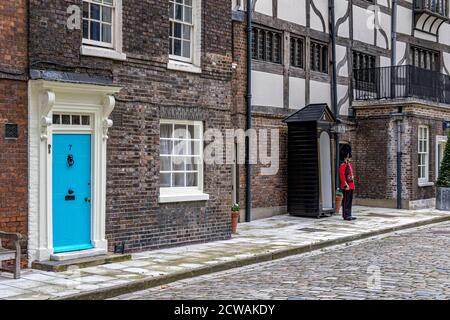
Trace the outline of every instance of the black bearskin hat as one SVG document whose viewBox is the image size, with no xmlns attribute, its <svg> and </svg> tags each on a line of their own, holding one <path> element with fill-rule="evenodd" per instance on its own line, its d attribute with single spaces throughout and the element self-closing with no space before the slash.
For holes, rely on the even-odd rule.
<svg viewBox="0 0 450 320">
<path fill-rule="evenodd" d="M 350 144 L 342 144 L 340 148 L 340 159 L 342 160 L 348 157 L 351 158 L 352 158 L 352 149 Z"/>
</svg>

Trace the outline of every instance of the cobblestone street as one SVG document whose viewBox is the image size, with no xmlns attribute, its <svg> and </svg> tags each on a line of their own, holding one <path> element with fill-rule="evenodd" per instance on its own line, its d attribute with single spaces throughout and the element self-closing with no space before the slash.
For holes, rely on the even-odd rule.
<svg viewBox="0 0 450 320">
<path fill-rule="evenodd" d="M 275 261 L 176 282 L 169 285 L 121 296 L 115 299 L 290 299 L 294 300 L 303 299 L 450 299 L 450 222 L 435 225 L 407 231 L 399 232 L 386 236 L 355 243 L 349 246 L 341 246 L 327 249 L 321 252 L 295 256 Z"/>
</svg>

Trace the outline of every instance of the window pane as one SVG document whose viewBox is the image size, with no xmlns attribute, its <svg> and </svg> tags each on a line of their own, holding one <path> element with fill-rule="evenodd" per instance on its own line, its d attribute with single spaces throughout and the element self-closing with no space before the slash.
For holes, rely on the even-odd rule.
<svg viewBox="0 0 450 320">
<path fill-rule="evenodd" d="M 70 125 L 70 115 L 62 115 L 62 124 L 69 125 Z"/>
<path fill-rule="evenodd" d="M 181 5 L 176 5 L 175 8 L 175 19 L 180 20 L 184 19 L 183 18 L 182 14 L 183 12 L 183 6 Z"/>
<path fill-rule="evenodd" d="M 174 138 L 179 139 L 187 139 L 187 126 L 185 125 L 175 125 Z"/>
<path fill-rule="evenodd" d="M 161 156 L 161 160 L 160 171 L 171 171 L 171 166 L 170 161 L 171 163 L 171 158 L 166 156 Z"/>
<path fill-rule="evenodd" d="M 198 163 L 197 165 L 198 160 L 196 158 L 192 157 L 188 157 L 186 160 L 186 170 L 189 171 L 197 171 L 198 169 Z"/>
<path fill-rule="evenodd" d="M 100 20 L 100 6 L 96 4 L 91 4 L 91 8 L 90 15 L 91 19 Z"/>
<path fill-rule="evenodd" d="M 170 3 L 169 12 L 169 18 L 172 19 L 174 18 L 174 4 L 172 3 Z"/>
<path fill-rule="evenodd" d="M 171 187 L 170 180 L 171 174 L 169 173 L 161 173 L 160 176 L 160 187 Z"/>
<path fill-rule="evenodd" d="M 79 125 L 81 124 L 80 117 L 79 115 L 72 115 L 72 124 L 75 125 Z"/>
<path fill-rule="evenodd" d="M 160 137 L 163 138 L 172 138 L 172 131 L 173 125 L 171 124 L 161 124 L 160 129 Z"/>
<path fill-rule="evenodd" d="M 173 176 L 173 186 L 176 187 L 184 187 L 185 185 L 185 174 L 183 173 L 174 173 Z"/>
<path fill-rule="evenodd" d="M 191 54 L 190 49 L 190 45 L 191 45 L 190 41 L 183 41 L 183 54 L 182 56 L 186 58 L 190 58 Z"/>
<path fill-rule="evenodd" d="M 98 22 L 91 21 L 90 26 L 90 38 L 91 40 L 100 41 L 100 23 Z"/>
<path fill-rule="evenodd" d="M 188 147 L 187 154 L 190 155 L 200 155 L 200 142 L 198 141 L 192 141 L 188 142 Z"/>
<path fill-rule="evenodd" d="M 89 3 L 85 2 L 83 2 L 83 18 L 89 18 L 89 5 L 90 7 Z"/>
<path fill-rule="evenodd" d="M 188 26 L 184 25 L 183 28 L 183 39 L 186 40 L 190 40 L 191 38 L 191 26 Z"/>
<path fill-rule="evenodd" d="M 112 43 L 111 26 L 111 25 L 106 24 L 102 24 L 102 41 L 108 43 Z"/>
<path fill-rule="evenodd" d="M 172 171 L 185 171 L 185 158 L 183 157 L 172 157 Z"/>
<path fill-rule="evenodd" d="M 176 55 L 181 56 L 181 40 L 175 39 L 174 38 L 173 54 Z"/>
<path fill-rule="evenodd" d="M 186 185 L 187 187 L 191 187 L 198 186 L 198 173 L 187 173 L 186 176 Z"/>
<path fill-rule="evenodd" d="M 102 10 L 102 20 L 103 22 L 112 23 L 112 8 L 108 7 L 103 7 Z"/>
<path fill-rule="evenodd" d="M 186 153 L 186 147 L 187 141 L 175 141 L 174 144 L 174 150 L 173 154 L 178 155 L 185 155 Z"/>
<path fill-rule="evenodd" d="M 53 119 L 52 123 L 55 124 L 60 124 L 60 116 L 59 114 L 55 114 L 53 115 Z"/>
<path fill-rule="evenodd" d="M 184 21 L 188 23 L 192 23 L 192 8 L 188 7 L 185 7 L 185 10 L 184 15 L 185 13 Z"/>
<path fill-rule="evenodd" d="M 89 21 L 87 20 L 83 20 L 83 38 L 88 39 L 89 39 Z"/>
<path fill-rule="evenodd" d="M 172 150 L 173 142 L 170 140 L 161 140 L 160 143 L 160 154 L 169 155 L 173 154 L 172 153 Z"/>
<path fill-rule="evenodd" d="M 82 116 L 82 125 L 90 125 L 90 117 L 88 116 Z"/>
</svg>

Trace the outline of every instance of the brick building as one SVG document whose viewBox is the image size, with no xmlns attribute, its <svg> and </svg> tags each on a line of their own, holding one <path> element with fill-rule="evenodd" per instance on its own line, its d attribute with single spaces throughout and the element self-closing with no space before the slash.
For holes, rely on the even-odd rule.
<svg viewBox="0 0 450 320">
<path fill-rule="evenodd" d="M 185 0 L 181 1 L 158 0 L 48 1 L 31 0 L 30 5 L 30 38 L 29 53 L 30 65 L 29 98 L 30 120 L 30 163 L 29 260 L 48 260 L 52 255 L 81 250 L 87 255 L 119 249 L 124 245 L 126 253 L 190 243 L 230 238 L 231 165 L 203 165 L 203 147 L 210 141 L 203 141 L 203 133 L 211 128 L 223 131 L 231 127 L 231 105 L 232 47 L 231 17 L 222 13 L 230 11 L 231 4 L 226 1 Z"/>
<path fill-rule="evenodd" d="M 28 61 L 27 56 L 27 9 L 25 0 L 7 1 L 0 3 L 0 151 L 0 230 L 20 233 L 26 236 L 28 228 L 28 203 L 27 199 L 28 173 L 27 142 L 28 137 L 27 80 Z M 23 255 L 23 263 L 26 259 L 26 247 L 24 242 Z"/>
<path fill-rule="evenodd" d="M 332 111 L 334 98 L 337 102 L 337 117 L 345 126 L 346 132 L 340 136 L 341 144 L 351 143 L 357 180 L 356 203 L 367 205 L 395 207 L 397 203 L 398 176 L 401 183 L 401 202 L 403 208 L 419 208 L 435 206 L 435 183 L 447 138 L 442 123 L 449 119 L 450 43 L 447 36 L 449 29 L 449 1 L 398 1 L 397 7 L 395 55 L 396 61 L 392 61 L 392 1 L 378 0 L 373 1 L 357 0 L 332 1 L 328 0 L 253 0 L 252 5 L 252 111 L 253 127 L 258 130 L 272 128 L 280 129 L 280 169 L 277 174 L 270 176 L 260 175 L 260 165 L 255 165 L 252 174 L 252 217 L 258 218 L 287 212 L 287 148 L 286 127 L 281 120 L 310 104 L 326 103 Z M 246 0 L 232 0 L 233 32 L 233 59 L 236 64 L 234 75 L 234 126 L 245 129 L 246 107 L 245 94 L 246 72 Z M 330 4 L 334 4 L 336 37 L 336 97 L 334 97 L 330 12 Z M 239 190 L 245 190 L 245 169 L 240 170 Z M 401 172 L 397 165 L 397 144 L 401 146 Z M 335 192 L 333 182 L 328 187 L 328 195 Z M 243 204 L 245 192 L 239 192 Z"/>
</svg>

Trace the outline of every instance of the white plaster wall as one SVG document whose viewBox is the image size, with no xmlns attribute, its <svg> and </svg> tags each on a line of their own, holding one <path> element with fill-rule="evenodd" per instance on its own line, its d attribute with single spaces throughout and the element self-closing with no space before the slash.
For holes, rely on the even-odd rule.
<svg viewBox="0 0 450 320">
<path fill-rule="evenodd" d="M 335 3 L 335 11 L 336 21 L 342 17 L 344 17 L 347 11 L 348 6 L 350 1 L 346 0 L 340 0 Z M 346 38 L 349 38 L 349 22 L 349 18 L 339 26 L 338 32 L 338 36 Z"/>
<path fill-rule="evenodd" d="M 406 43 L 398 41 L 397 42 L 397 55 L 396 59 L 397 59 L 396 65 L 399 65 L 401 60 L 405 57 L 406 50 L 407 46 Z M 404 65 L 408 63 L 408 57 L 406 57 L 406 58 L 402 64 Z"/>
<path fill-rule="evenodd" d="M 310 20 L 311 28 L 320 31 L 324 32 L 328 32 L 329 27 L 328 26 L 328 0 L 313 0 L 316 7 L 321 13 L 322 16 L 325 23 L 325 31 L 324 31 L 322 23 L 320 18 L 316 14 L 312 8 L 311 8 L 310 12 L 311 16 Z"/>
<path fill-rule="evenodd" d="M 310 103 L 327 103 L 330 108 L 331 106 L 331 87 L 329 83 L 320 82 L 316 81 L 311 81 L 310 84 Z"/>
<path fill-rule="evenodd" d="M 382 48 L 385 49 L 391 49 L 391 16 L 380 12 L 379 15 L 379 20 L 381 27 L 381 28 L 384 32 L 386 36 L 386 38 L 384 37 L 380 31 L 379 29 L 377 32 L 377 46 Z"/>
<path fill-rule="evenodd" d="M 289 80 L 289 108 L 294 109 L 300 109 L 304 107 L 305 105 L 305 79 L 300 78 L 290 77 Z"/>
<path fill-rule="evenodd" d="M 347 48 L 343 46 L 337 45 L 336 44 L 336 48 L 337 64 L 340 65 L 340 63 L 343 59 L 347 57 Z M 338 74 L 339 76 L 348 77 L 348 59 L 347 62 L 338 70 Z"/>
<path fill-rule="evenodd" d="M 390 4 L 391 0 L 378 0 L 377 3 L 378 5 L 387 7 L 389 6 L 390 8 Z"/>
<path fill-rule="evenodd" d="M 252 104 L 255 105 L 262 106 L 283 107 L 283 75 L 280 75 L 257 71 L 252 71 L 252 75 L 253 79 L 252 82 L 253 100 Z"/>
<path fill-rule="evenodd" d="M 344 85 L 339 85 L 337 86 L 338 98 L 338 104 L 346 95 L 348 90 L 348 86 Z M 341 106 L 340 110 L 340 114 L 343 115 L 348 116 L 349 114 L 348 110 L 349 108 L 349 101 L 348 97 L 345 101 L 345 103 Z"/>
<path fill-rule="evenodd" d="M 412 22 L 413 14 L 411 10 L 406 8 L 402 6 L 397 6 L 397 32 L 409 35 L 413 34 L 412 33 Z"/>
<path fill-rule="evenodd" d="M 428 34 L 419 30 L 414 30 L 414 37 L 426 40 L 435 42 L 436 40 L 435 36 L 433 35 Z"/>
<path fill-rule="evenodd" d="M 301 25 L 306 26 L 306 0 L 278 0 L 278 18 Z"/>
<path fill-rule="evenodd" d="M 273 16 L 273 7 L 272 0 L 257 0 L 255 7 L 255 11 L 269 16 Z"/>
<path fill-rule="evenodd" d="M 386 57 L 380 57 L 380 67 L 386 67 L 391 66 L 391 59 Z"/>
<path fill-rule="evenodd" d="M 373 23 L 373 12 L 370 12 L 365 9 L 361 8 L 357 6 L 353 5 L 353 25 L 354 23 L 353 31 L 354 39 L 359 41 L 373 45 L 375 43 L 374 38 L 374 30 L 372 29 L 373 25 L 369 22 L 372 21 Z"/>
<path fill-rule="evenodd" d="M 439 31 L 439 42 L 448 45 L 450 45 L 450 24 L 446 23 L 443 23 Z"/>
<path fill-rule="evenodd" d="M 450 53 L 443 53 L 443 61 L 444 65 L 449 72 L 450 72 Z M 445 73 L 446 73 L 444 68 L 443 71 Z"/>
</svg>

